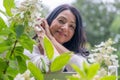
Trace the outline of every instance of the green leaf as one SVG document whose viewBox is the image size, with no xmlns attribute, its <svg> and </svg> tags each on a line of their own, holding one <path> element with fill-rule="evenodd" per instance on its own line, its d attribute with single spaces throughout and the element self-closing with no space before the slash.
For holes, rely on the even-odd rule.
<svg viewBox="0 0 120 80">
<path fill-rule="evenodd" d="M 9 67 L 7 68 L 7 72 L 6 72 L 9 76 L 14 77 L 19 73 L 18 68 L 18 64 L 16 64 L 16 60 L 9 60 Z"/>
<path fill-rule="evenodd" d="M 84 61 L 83 64 L 83 70 L 86 76 L 88 73 L 89 67 Z"/>
<path fill-rule="evenodd" d="M 76 72 L 82 77 L 84 78 L 85 76 L 84 71 L 82 71 L 79 67 L 74 64 L 71 64 L 72 67 L 75 71 Z"/>
<path fill-rule="evenodd" d="M 37 68 L 32 62 L 28 62 L 28 68 L 36 79 L 39 80 L 44 80 L 44 78 L 42 72 L 41 73 L 40 69 Z"/>
<path fill-rule="evenodd" d="M 24 47 L 23 48 L 30 50 L 32 53 L 33 48 L 33 44 L 35 44 L 35 42 L 28 36 L 24 34 L 24 35 L 21 36 L 19 40 L 20 44 Z"/>
<path fill-rule="evenodd" d="M 19 70 L 20 73 L 26 72 L 25 71 L 27 68 L 26 63 L 26 59 L 27 59 L 24 55 L 23 53 L 24 49 L 22 46 L 19 46 L 15 47 L 14 53 L 13 53 L 17 59 Z"/>
<path fill-rule="evenodd" d="M 14 8 L 15 7 L 14 0 L 3 0 L 3 4 L 5 9 L 6 9 L 6 13 L 10 16 L 12 16 L 11 9 L 12 8 Z"/>
<path fill-rule="evenodd" d="M 10 29 L 9 28 L 1 17 L 0 18 L 0 44 L 2 39 L 3 40 L 7 38 L 10 33 Z"/>
<path fill-rule="evenodd" d="M 19 56 L 23 53 L 24 49 L 22 46 L 16 46 L 14 51 L 17 56 Z"/>
<path fill-rule="evenodd" d="M 19 56 L 16 57 L 17 59 L 19 70 L 20 74 L 21 73 L 25 72 L 26 68 L 27 70 L 26 61 Z"/>
<path fill-rule="evenodd" d="M 91 65 L 90 66 L 88 70 L 88 74 L 86 75 L 88 75 L 88 79 L 92 79 L 97 73 L 100 67 L 100 65 L 96 63 Z"/>
<path fill-rule="evenodd" d="M 100 79 L 101 80 L 116 80 L 116 76 L 105 76 Z"/>
<path fill-rule="evenodd" d="M 1 12 L 4 16 L 8 16 L 4 11 L 0 10 L 0 14 Z"/>
<path fill-rule="evenodd" d="M 30 59 L 29 58 L 29 57 L 23 54 L 24 50 L 25 49 L 21 46 L 17 46 L 14 51 L 15 56 L 19 56 L 24 60 Z"/>
<path fill-rule="evenodd" d="M 1 32 L 3 28 L 4 30 L 7 26 L 3 19 L 0 17 L 0 32 Z"/>
<path fill-rule="evenodd" d="M 14 77 L 10 75 L 8 75 L 8 80 L 14 80 Z"/>
<path fill-rule="evenodd" d="M 17 38 L 19 38 L 24 32 L 24 26 L 22 25 L 16 25 L 15 28 L 15 30 Z"/>
<path fill-rule="evenodd" d="M 1 54 L 5 51 L 6 51 L 11 47 L 6 46 L 4 47 L 0 47 L 0 54 Z"/>
<path fill-rule="evenodd" d="M 72 76 L 68 76 L 67 79 L 70 80 L 80 80 L 80 78 Z"/>
<path fill-rule="evenodd" d="M 4 29 L 0 31 L 0 36 L 1 36 L 5 37 L 3 39 L 9 35 L 10 33 L 10 32 L 9 28 L 4 28 Z"/>
<path fill-rule="evenodd" d="M 4 41 L 0 43 L 0 53 L 1 53 L 8 50 L 12 44 L 13 43 L 9 40 L 4 40 Z"/>
<path fill-rule="evenodd" d="M 19 72 L 15 69 L 10 67 L 8 67 L 7 71 L 7 75 L 8 75 L 14 78 L 18 73 Z M 12 78 L 12 80 L 13 80 L 13 79 Z"/>
<path fill-rule="evenodd" d="M 11 80 L 9 79 L 7 74 L 5 74 L 4 76 L 3 74 L 2 80 Z"/>
<path fill-rule="evenodd" d="M 51 60 L 53 57 L 54 53 L 54 49 L 52 44 L 50 40 L 45 36 L 43 40 L 45 50 L 47 57 Z"/>
<path fill-rule="evenodd" d="M 1 64 L 0 69 L 0 74 L 3 74 L 5 70 L 6 70 L 8 66 L 8 62 L 5 60 L 0 58 L 0 66 Z"/>
<path fill-rule="evenodd" d="M 67 64 L 71 57 L 71 52 L 66 52 L 68 53 L 64 53 L 54 59 L 54 60 L 51 64 L 50 69 L 52 72 L 57 71 L 61 69 Z"/>
</svg>

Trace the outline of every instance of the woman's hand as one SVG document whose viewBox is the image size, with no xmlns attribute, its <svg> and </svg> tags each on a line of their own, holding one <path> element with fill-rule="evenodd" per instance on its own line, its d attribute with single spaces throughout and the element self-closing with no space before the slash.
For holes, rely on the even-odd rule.
<svg viewBox="0 0 120 80">
<path fill-rule="evenodd" d="M 44 18 L 42 18 L 41 21 L 42 21 L 41 26 L 45 31 L 46 36 L 51 40 L 54 39 L 54 38 L 51 33 L 49 28 L 51 27 L 49 26 L 46 19 Z"/>
<path fill-rule="evenodd" d="M 49 28 L 49 26 L 45 18 L 40 18 L 36 20 L 37 25 L 36 23 L 35 26 L 35 32 L 37 33 L 38 37 L 44 37 L 45 34 L 50 40 L 54 39 L 54 38 L 51 34 Z M 42 36 L 41 34 L 42 32 Z M 44 36 L 43 34 L 44 32 Z"/>
<path fill-rule="evenodd" d="M 43 27 L 41 28 L 42 29 L 42 31 L 41 30 L 36 32 L 39 38 L 39 39 L 41 41 L 41 37 L 43 39 L 43 37 L 46 35 L 51 41 L 53 43 L 54 46 L 60 54 L 65 52 L 69 52 L 69 50 L 66 48 L 63 45 L 56 41 L 56 39 L 52 36 L 52 34 L 50 33 L 50 29 L 49 29 L 50 28 L 47 22 L 46 19 L 43 18 L 38 20 L 40 20 L 41 24 L 38 25 L 38 27 Z M 43 45 L 43 42 L 41 43 Z M 42 35 L 44 36 L 42 37 Z M 41 32 L 43 32 L 41 33 Z M 39 30 L 39 29 L 38 29 Z"/>
<path fill-rule="evenodd" d="M 38 20 L 41 20 L 39 21 L 40 24 L 37 24 L 35 25 L 35 31 L 38 36 L 38 39 L 39 39 L 40 43 L 42 45 L 42 47 L 45 47 L 43 46 L 43 39 L 45 35 L 51 40 L 52 43 L 53 43 L 51 39 L 53 38 L 54 39 L 54 37 L 51 34 L 49 29 L 49 26 L 46 20 L 42 18 L 42 19 L 38 19 Z M 59 53 L 55 47 L 55 46 L 54 46 L 54 53 L 55 53 L 53 59 L 58 56 L 59 56 Z M 41 47 L 41 46 L 38 46 Z M 54 45 L 54 44 L 53 44 Z"/>
<path fill-rule="evenodd" d="M 37 19 L 35 25 L 34 24 L 34 29 L 38 37 L 38 39 L 41 45 L 43 46 L 43 39 L 45 35 L 45 31 L 41 25 L 42 23 L 41 19 Z"/>
</svg>

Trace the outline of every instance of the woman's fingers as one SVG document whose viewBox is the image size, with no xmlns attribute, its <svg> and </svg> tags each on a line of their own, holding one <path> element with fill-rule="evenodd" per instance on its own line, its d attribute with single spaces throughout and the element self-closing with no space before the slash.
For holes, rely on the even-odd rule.
<svg viewBox="0 0 120 80">
<path fill-rule="evenodd" d="M 50 28 L 48 24 L 46 19 L 43 19 L 44 25 L 45 26 L 43 26 L 46 34 L 49 39 L 52 39 L 53 37 L 50 32 L 50 29 L 48 28 Z"/>
<path fill-rule="evenodd" d="M 42 30 L 41 26 L 40 28 L 39 25 L 36 25 L 34 28 L 36 32 L 41 32 Z"/>
<path fill-rule="evenodd" d="M 38 18 L 36 21 L 34 28 L 36 33 L 38 34 L 41 33 L 39 34 L 44 33 L 45 33 L 45 29 L 44 31 L 43 27 L 44 29 L 43 25 L 44 27 L 44 22 L 42 18 Z"/>
<path fill-rule="evenodd" d="M 37 35 L 39 40 L 41 41 L 43 38 L 45 34 L 45 30 L 41 27 L 38 25 L 37 24 L 34 28 L 35 31 Z"/>
<path fill-rule="evenodd" d="M 39 38 L 40 37 L 44 37 L 45 36 L 42 36 L 46 34 L 49 39 L 52 39 L 53 38 L 50 32 L 49 27 L 49 26 L 46 19 L 44 18 L 40 18 L 38 19 L 37 20 L 37 24 L 35 26 L 35 30 Z M 44 33 L 44 34 L 43 35 L 43 33 Z"/>
</svg>

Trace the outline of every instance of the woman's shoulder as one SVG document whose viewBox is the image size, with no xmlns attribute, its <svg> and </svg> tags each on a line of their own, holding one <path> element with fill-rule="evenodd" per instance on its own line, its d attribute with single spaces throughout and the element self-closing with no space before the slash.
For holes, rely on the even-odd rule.
<svg viewBox="0 0 120 80">
<path fill-rule="evenodd" d="M 77 63 L 81 63 L 85 61 L 86 61 L 86 57 L 85 57 L 81 55 L 75 54 L 71 57 L 71 61 Z"/>
</svg>

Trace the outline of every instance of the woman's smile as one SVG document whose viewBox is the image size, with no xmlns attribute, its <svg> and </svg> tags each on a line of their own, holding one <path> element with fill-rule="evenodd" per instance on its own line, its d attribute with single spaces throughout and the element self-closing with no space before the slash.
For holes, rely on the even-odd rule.
<svg viewBox="0 0 120 80">
<path fill-rule="evenodd" d="M 66 10 L 62 12 L 55 18 L 50 26 L 50 29 L 51 33 L 58 42 L 62 44 L 68 41 L 73 37 L 75 30 L 76 26 L 75 25 L 76 20 L 75 22 L 75 17 L 72 13 L 71 11 L 67 10 Z"/>
</svg>

